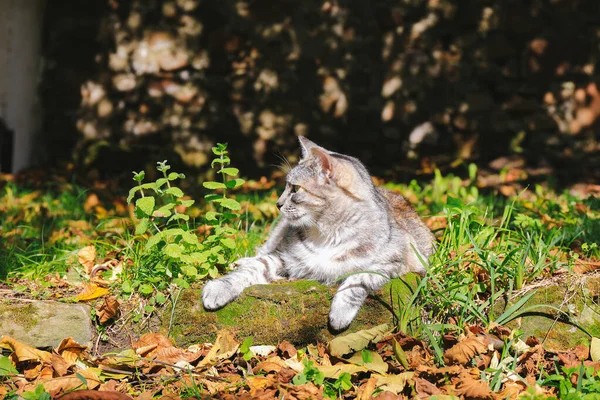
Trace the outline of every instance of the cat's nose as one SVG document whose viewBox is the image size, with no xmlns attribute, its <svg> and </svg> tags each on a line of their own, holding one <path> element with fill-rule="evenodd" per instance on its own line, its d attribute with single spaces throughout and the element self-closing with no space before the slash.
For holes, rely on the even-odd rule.
<svg viewBox="0 0 600 400">
<path fill-rule="evenodd" d="M 276 204 L 277 208 L 280 209 L 283 207 L 283 202 L 281 201 L 277 201 Z"/>
</svg>

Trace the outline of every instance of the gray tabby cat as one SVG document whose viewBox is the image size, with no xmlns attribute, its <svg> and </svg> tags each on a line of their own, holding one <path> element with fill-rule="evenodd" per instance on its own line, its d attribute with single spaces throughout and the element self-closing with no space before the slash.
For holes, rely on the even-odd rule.
<svg viewBox="0 0 600 400">
<path fill-rule="evenodd" d="M 206 283 L 202 295 L 205 309 L 215 310 L 236 299 L 246 287 L 282 279 L 313 279 L 330 285 L 342 277 L 342 282 L 332 301 L 329 317 L 330 326 L 335 330 L 345 329 L 352 322 L 368 294 L 382 286 L 391 278 L 400 276 L 412 271 L 424 275 L 426 271 L 423 264 L 434 251 L 434 237 L 407 200 L 402 196 L 374 185 L 367 170 L 357 158 L 329 151 L 300 136 L 303 158 L 288 174 L 286 188 L 276 203 L 283 217 L 274 228 L 267 242 L 258 250 L 255 257 L 242 258 L 232 265 L 238 268 L 226 276 Z M 376 272 L 349 275 L 358 271 Z"/>
</svg>

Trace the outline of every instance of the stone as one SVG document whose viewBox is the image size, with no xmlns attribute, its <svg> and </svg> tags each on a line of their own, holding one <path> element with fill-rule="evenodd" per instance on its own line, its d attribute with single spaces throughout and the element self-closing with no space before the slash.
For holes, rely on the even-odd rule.
<svg viewBox="0 0 600 400">
<path fill-rule="evenodd" d="M 161 325 L 163 333 L 168 334 L 174 339 L 178 346 L 184 347 L 193 344 L 213 342 L 219 330 L 229 330 L 241 339 L 252 336 L 255 344 L 274 344 L 286 340 L 298 346 L 319 342 L 327 342 L 337 334 L 328 329 L 328 315 L 331 301 L 337 287 L 328 287 L 313 281 L 294 281 L 278 282 L 266 285 L 257 285 L 246 289 L 241 297 L 216 312 L 209 312 L 203 308 L 200 288 L 187 289 L 182 292 L 176 304 L 174 314 L 168 309 L 163 313 Z M 391 309 L 408 300 L 417 284 L 417 277 L 412 273 L 404 277 L 405 285 L 400 279 L 396 279 L 382 288 L 375 296 L 370 296 L 365 302 L 356 318 L 347 330 L 338 334 L 345 334 L 371 328 L 387 322 L 392 328 L 396 321 Z"/>
<path fill-rule="evenodd" d="M 511 328 L 519 328 L 523 333 L 524 338 L 534 336 L 544 343 L 545 348 L 553 350 L 567 350 L 581 344 L 586 346 L 590 344 L 591 336 L 600 337 L 600 276 L 595 275 L 570 275 L 556 280 L 549 280 L 547 284 L 533 289 L 535 292 L 521 308 L 521 310 L 532 309 L 523 317 L 510 322 L 506 325 Z M 494 308 L 496 317 L 532 291 L 526 291 L 513 296 L 507 303 L 503 301 L 496 304 Z M 570 321 L 563 314 L 556 311 L 557 308 L 568 314 Z"/>
<path fill-rule="evenodd" d="M 24 343 L 38 348 L 57 347 L 62 339 L 71 337 L 80 344 L 91 347 L 93 332 L 89 306 L 82 304 L 70 304 L 51 301 L 42 301 L 11 299 L 0 299 L 0 336 L 8 335 Z"/>
</svg>

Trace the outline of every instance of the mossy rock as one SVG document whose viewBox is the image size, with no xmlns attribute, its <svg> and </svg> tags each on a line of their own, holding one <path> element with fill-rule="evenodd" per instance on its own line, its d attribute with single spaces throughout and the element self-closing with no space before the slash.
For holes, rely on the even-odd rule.
<svg viewBox="0 0 600 400">
<path fill-rule="evenodd" d="M 70 304 L 48 301 L 18 300 L 0 299 L 0 336 L 7 335 L 29 345 L 40 348 L 57 347 L 61 340 L 67 337 L 73 337 L 79 344 L 91 346 L 92 336 L 92 326 L 90 318 L 90 307 L 82 304 Z"/>
<path fill-rule="evenodd" d="M 214 341 L 218 331 L 225 329 L 232 331 L 240 338 L 252 336 L 255 344 L 276 344 L 282 340 L 286 340 L 296 345 L 304 345 L 318 341 L 326 342 L 336 335 L 328 329 L 328 316 L 331 300 L 337 288 L 325 286 L 313 281 L 300 280 L 253 286 L 246 289 L 240 298 L 215 312 L 206 311 L 202 306 L 201 295 L 201 288 L 186 289 L 181 293 L 171 320 L 171 310 L 167 310 L 163 315 L 161 323 L 164 333 L 171 324 L 170 335 L 179 346 Z M 418 282 L 417 275 L 409 274 L 402 279 L 395 279 L 382 288 L 376 295 L 368 298 L 354 321 L 344 334 L 370 328 L 383 323 L 394 324 L 394 318 L 389 305 L 395 307 L 409 299 Z"/>
<path fill-rule="evenodd" d="M 520 328 L 524 333 L 525 337 L 534 336 L 543 341 L 546 348 L 557 350 L 565 350 L 580 344 L 589 345 L 590 337 L 587 333 L 577 327 L 578 324 L 594 336 L 600 337 L 600 276 L 571 276 L 562 279 L 558 282 L 551 282 L 547 285 L 536 288 L 535 292 L 523 306 L 522 310 L 535 305 L 548 305 L 569 313 L 570 319 L 576 323 L 571 323 L 552 307 L 540 307 L 522 318 L 511 322 L 507 325 L 512 328 Z M 530 292 L 518 295 L 506 302 L 499 302 L 495 307 L 495 315 L 499 315 Z"/>
</svg>

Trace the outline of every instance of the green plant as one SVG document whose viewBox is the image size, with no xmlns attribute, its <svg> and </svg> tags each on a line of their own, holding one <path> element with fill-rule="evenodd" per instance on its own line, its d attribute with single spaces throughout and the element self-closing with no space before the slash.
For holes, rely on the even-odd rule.
<svg viewBox="0 0 600 400">
<path fill-rule="evenodd" d="M 557 388 L 560 399 L 575 400 L 598 400 L 600 391 L 600 372 L 597 372 L 593 366 L 586 367 L 583 363 L 578 367 L 571 368 L 561 367 L 562 374 L 557 371 L 556 373 L 545 377 L 539 383 L 543 385 Z M 576 384 L 572 383 L 576 380 Z"/>
<path fill-rule="evenodd" d="M 249 337 L 244 340 L 240 346 L 239 350 L 242 355 L 243 359 L 247 361 L 251 359 L 254 355 L 254 354 L 250 348 L 251 347 L 253 343 L 253 337 Z"/>
<path fill-rule="evenodd" d="M 218 205 L 219 211 L 208 211 L 205 215 L 206 222 L 213 226 L 213 232 L 201 242 L 195 232 L 193 222 L 185 211 L 194 204 L 194 200 L 186 199 L 183 191 L 173 183 L 186 177 L 182 174 L 169 171 L 171 167 L 165 161 L 157 163 L 157 170 L 163 175 L 154 182 L 144 183 L 145 172 L 134 172 L 133 178 L 137 183 L 130 191 L 127 200 L 130 204 L 137 195 L 140 195 L 135 201 L 135 214 L 138 219 L 135 231 L 136 235 L 145 235 L 147 239 L 142 249 L 135 246 L 130 247 L 134 264 L 138 266 L 123 283 L 122 288 L 125 293 L 130 293 L 136 290 L 144 296 L 152 296 L 156 287 L 164 290 L 165 278 L 182 287 L 188 287 L 190 282 L 196 281 L 208 276 L 215 277 L 218 273 L 218 266 L 227 264 L 231 251 L 237 246 L 232 236 L 236 234 L 236 230 L 228 225 L 238 216 L 230 211 L 238 211 L 242 207 L 236 200 L 227 197 L 226 189 L 235 189 L 245 182 L 241 178 L 227 179 L 238 175 L 238 169 L 228 167 L 230 161 L 224 144 L 219 144 L 212 150 L 218 157 L 213 161 L 212 166 L 218 165 L 223 182 L 204 182 L 203 187 L 220 192 L 207 195 L 206 200 Z M 156 302 L 146 307 L 154 307 L 155 303 L 162 304 L 167 300 L 156 298 Z"/>
<path fill-rule="evenodd" d="M 227 190 L 237 188 L 245 182 L 243 179 L 237 177 L 239 173 L 238 169 L 229 166 L 231 161 L 228 155 L 227 144 L 218 143 L 212 150 L 217 157 L 212 160 L 211 167 L 217 169 L 216 173 L 221 175 L 221 182 L 211 181 L 204 182 L 202 186 L 214 192 L 205 196 L 205 200 L 215 205 L 216 210 L 206 212 L 205 217 L 208 224 L 212 225 L 214 229 L 212 234 L 205 239 L 204 244 L 211 247 L 211 251 L 216 252 L 217 255 L 222 255 L 224 247 L 230 251 L 236 248 L 235 240 L 231 237 L 238 231 L 230 224 L 239 216 L 232 211 L 239 211 L 242 205 L 234 199 L 227 197 Z M 223 259 L 219 258 L 220 261 L 226 261 Z M 213 277 L 217 274 L 210 274 Z"/>
</svg>

